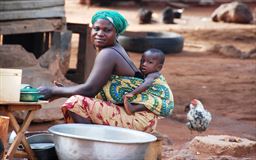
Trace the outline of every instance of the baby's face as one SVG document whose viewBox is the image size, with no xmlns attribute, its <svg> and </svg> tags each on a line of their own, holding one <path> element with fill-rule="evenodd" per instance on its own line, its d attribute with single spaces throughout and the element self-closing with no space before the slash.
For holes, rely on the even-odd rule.
<svg viewBox="0 0 256 160">
<path fill-rule="evenodd" d="M 148 75 L 147 74 L 155 72 L 160 71 L 161 67 L 158 66 L 162 65 L 158 62 L 160 62 L 159 57 L 149 52 L 145 52 L 147 53 L 144 53 L 141 59 L 140 64 L 140 70 L 144 75 Z"/>
</svg>

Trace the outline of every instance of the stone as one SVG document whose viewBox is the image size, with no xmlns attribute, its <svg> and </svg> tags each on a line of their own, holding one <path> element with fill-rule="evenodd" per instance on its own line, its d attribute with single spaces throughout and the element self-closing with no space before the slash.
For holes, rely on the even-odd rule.
<svg viewBox="0 0 256 160">
<path fill-rule="evenodd" d="M 22 79 L 22 83 L 27 84 L 29 84 L 34 87 L 38 87 L 42 85 L 49 86 L 54 86 L 53 81 L 57 81 L 65 85 L 66 86 L 75 84 L 64 77 L 64 75 L 54 75 L 48 70 L 44 68 L 42 68 L 38 65 L 21 69 L 23 70 Z M 64 102 L 66 98 L 62 98 L 43 105 L 42 109 L 38 110 L 35 115 L 33 121 L 34 122 L 45 122 L 62 119 L 63 117 L 62 113 L 61 112 L 60 107 Z M 26 117 L 24 112 L 16 112 L 15 115 L 16 118 L 22 120 Z"/>
<path fill-rule="evenodd" d="M 256 59 L 256 53 L 251 53 L 249 57 L 249 58 L 254 59 Z"/>
<path fill-rule="evenodd" d="M 253 17 L 252 13 L 250 9 L 246 4 L 239 2 L 231 2 L 233 3 L 228 3 L 220 5 L 212 14 L 211 17 L 212 21 L 219 22 L 221 21 L 229 23 L 238 23 L 247 24 L 252 22 L 253 18 Z"/>
<path fill-rule="evenodd" d="M 6 45 L 0 45 L 0 68 L 13 68 L 28 67 L 33 66 L 38 64 L 38 62 L 33 53 L 31 53 L 27 51 L 20 45 L 8 45 L 4 44 Z"/>
<path fill-rule="evenodd" d="M 189 142 L 189 149 L 195 153 L 197 152 L 201 153 L 205 153 L 211 155 L 227 155 L 237 157 L 242 157 L 249 154 L 254 153 L 256 152 L 256 141 L 252 141 L 247 139 L 233 136 L 225 135 L 210 135 L 206 136 L 199 136 L 195 137 L 192 141 Z"/>
<path fill-rule="evenodd" d="M 222 55 L 229 57 L 240 58 L 240 57 L 242 53 L 242 51 L 241 51 L 232 45 L 225 45 L 227 46 L 222 46 L 219 51 Z"/>
<path fill-rule="evenodd" d="M 52 41 L 53 45 L 50 49 L 41 56 L 39 58 L 39 63 L 41 67 L 49 69 L 52 73 L 62 72 L 60 73 L 65 74 L 66 74 L 69 69 L 70 53 L 71 47 L 71 43 L 72 32 L 67 30 L 60 32 L 54 32 Z"/>
</svg>

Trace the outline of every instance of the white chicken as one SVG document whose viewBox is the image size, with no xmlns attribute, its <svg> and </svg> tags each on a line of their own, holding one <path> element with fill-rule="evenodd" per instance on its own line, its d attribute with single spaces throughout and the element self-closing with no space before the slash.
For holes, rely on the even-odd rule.
<svg viewBox="0 0 256 160">
<path fill-rule="evenodd" d="M 186 106 L 185 110 L 187 113 L 187 118 L 188 122 L 186 124 L 188 128 L 192 131 L 193 130 L 200 132 L 201 132 L 205 131 L 208 127 L 210 122 L 211 122 L 212 117 L 210 113 L 205 109 L 204 108 L 202 104 L 199 100 L 195 99 L 193 99 L 190 103 L 190 104 Z"/>
</svg>

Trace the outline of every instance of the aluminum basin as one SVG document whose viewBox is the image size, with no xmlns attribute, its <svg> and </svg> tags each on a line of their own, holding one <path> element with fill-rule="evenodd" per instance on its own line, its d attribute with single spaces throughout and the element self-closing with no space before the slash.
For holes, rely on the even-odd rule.
<svg viewBox="0 0 256 160">
<path fill-rule="evenodd" d="M 73 159 L 78 160 L 143 160 L 147 149 L 150 143 L 151 142 L 156 141 L 156 137 L 150 134 L 134 130 L 123 128 L 108 126 L 99 125 L 83 124 L 60 124 L 49 128 L 49 132 L 54 134 L 54 139 L 55 147 L 59 160 L 69 160 Z"/>
</svg>

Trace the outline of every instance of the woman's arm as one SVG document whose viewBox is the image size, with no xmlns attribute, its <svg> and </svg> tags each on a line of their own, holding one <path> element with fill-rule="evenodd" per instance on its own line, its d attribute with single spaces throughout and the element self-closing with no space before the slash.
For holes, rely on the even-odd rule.
<svg viewBox="0 0 256 160">
<path fill-rule="evenodd" d="M 48 99 L 52 97 L 68 97 L 74 95 L 81 95 L 90 97 L 94 97 L 106 83 L 109 79 L 114 70 L 115 65 L 116 63 L 115 59 L 115 54 L 112 53 L 111 50 L 107 49 L 103 49 L 96 57 L 94 65 L 92 70 L 88 78 L 85 82 L 85 83 L 79 85 L 67 87 L 40 87 L 38 88 L 40 93 L 40 94 L 44 95 L 44 99 Z"/>
</svg>

